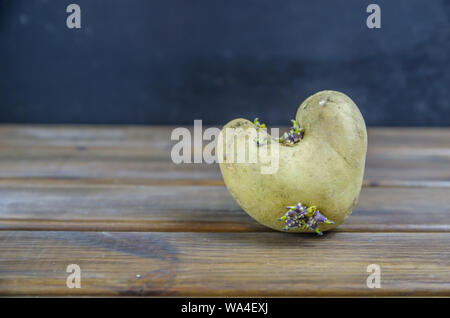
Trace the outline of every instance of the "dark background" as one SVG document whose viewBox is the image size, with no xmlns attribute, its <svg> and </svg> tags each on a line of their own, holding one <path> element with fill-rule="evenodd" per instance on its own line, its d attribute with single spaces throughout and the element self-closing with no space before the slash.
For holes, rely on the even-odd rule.
<svg viewBox="0 0 450 318">
<path fill-rule="evenodd" d="M 395 0 L 383 1 L 341 0 L 337 1 L 265 0 L 71 0 L 0 0 L 0 123 L 192 124 L 194 119 L 203 119 L 206 124 L 222 124 L 235 117 L 259 117 L 269 124 L 288 124 L 302 100 L 317 91 L 325 89 L 339 90 L 349 95 L 359 105 L 368 125 L 414 126 L 450 126 L 450 0 Z M 382 29 L 367 29 L 366 24 L 366 8 L 371 2 L 381 5 Z M 66 5 L 77 2 L 81 7 L 82 29 L 66 28 Z"/>
</svg>

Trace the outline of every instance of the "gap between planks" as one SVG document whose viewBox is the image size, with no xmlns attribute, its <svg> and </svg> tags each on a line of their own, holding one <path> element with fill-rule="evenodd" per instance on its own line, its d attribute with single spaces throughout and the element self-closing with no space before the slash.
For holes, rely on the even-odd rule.
<svg viewBox="0 0 450 318">
<path fill-rule="evenodd" d="M 128 185 L 132 186 L 145 185 L 172 186 L 225 186 L 223 179 L 160 179 L 138 178 L 90 178 L 80 177 L 81 178 L 72 177 L 0 177 L 0 185 L 11 185 L 27 183 L 27 184 L 50 185 L 80 184 L 87 185 Z M 371 187 L 400 188 L 450 188 L 450 181 L 416 180 L 379 180 L 375 181 L 369 180 L 364 180 L 362 186 L 366 188 Z"/>
<path fill-rule="evenodd" d="M 177 222 L 155 221 L 132 221 L 128 220 L 124 221 L 112 220 L 62 220 L 40 219 L 27 220 L 13 219 L 0 219 L 0 231 L 66 231 L 89 232 L 174 232 L 225 233 L 272 233 L 276 231 L 254 222 L 245 223 L 233 222 L 201 222 L 183 221 Z M 345 223 L 329 232 L 356 233 L 450 233 L 450 225 L 381 225 L 370 225 L 365 227 L 352 225 L 346 225 Z M 312 237 L 316 234 L 310 234 Z"/>
</svg>

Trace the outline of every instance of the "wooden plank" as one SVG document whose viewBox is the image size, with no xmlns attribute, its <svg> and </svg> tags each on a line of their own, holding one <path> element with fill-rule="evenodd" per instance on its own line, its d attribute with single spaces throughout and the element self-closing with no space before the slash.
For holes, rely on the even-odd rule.
<svg viewBox="0 0 450 318">
<path fill-rule="evenodd" d="M 33 183 L 10 181 L 4 182 L 0 181 L 0 230 L 72 230 L 95 231 L 188 231 L 217 232 L 270 231 L 255 222 L 237 205 L 223 186 L 190 186 L 122 185 L 89 183 L 89 181 L 71 183 L 37 180 Z M 347 232 L 390 232 L 394 231 L 409 232 L 450 232 L 450 188 L 401 188 L 393 189 L 380 187 L 381 188 L 363 188 L 358 205 L 350 218 L 336 230 Z"/>
<path fill-rule="evenodd" d="M 134 295 L 233 296 L 310 296 L 393 295 L 450 295 L 450 233 L 331 233 L 320 238 L 309 235 L 293 235 L 282 233 L 169 233 L 65 232 L 0 232 L 0 295 Z M 81 269 L 81 289 L 66 288 L 66 267 L 70 264 L 78 264 Z M 381 289 L 369 289 L 365 283 L 369 274 L 365 271 L 370 263 L 381 266 Z"/>
<path fill-rule="evenodd" d="M 390 147 L 395 148 L 401 146 L 403 147 L 428 149 L 439 148 L 450 148 L 450 127 L 414 127 L 410 128 L 402 127 L 370 127 L 368 130 L 368 143 L 377 146 Z"/>
<path fill-rule="evenodd" d="M 0 160 L 0 178 L 7 179 L 17 178 L 22 179 L 36 178 L 73 180 L 74 179 L 100 179 L 115 183 L 148 184 L 154 184 L 160 182 L 168 182 L 189 184 L 187 180 L 193 180 L 194 184 L 200 180 L 209 181 L 214 184 L 223 185 L 220 170 L 216 164 L 182 164 L 178 165 L 168 162 L 138 162 L 126 159 L 121 162 L 107 162 L 102 160 L 96 161 L 87 160 L 79 161 L 70 158 L 58 160 L 49 159 L 40 161 L 22 159 L 9 160 Z M 428 187 L 450 187 L 450 165 L 442 163 L 433 165 L 426 162 L 413 164 L 408 164 L 403 161 L 396 164 L 385 162 L 387 166 L 381 166 L 374 168 L 369 167 L 369 158 L 365 174 L 364 186 L 388 186 L 392 187 L 399 186 Z"/>
<path fill-rule="evenodd" d="M 173 144 L 170 140 L 170 132 L 173 127 L 139 127 L 45 126 L 40 127 L 14 126 L 0 126 L 0 178 L 34 178 L 75 179 L 84 178 L 110 180 L 115 182 L 155 184 L 155 180 L 163 180 L 182 183 L 188 180 L 210 180 L 215 184 L 220 184 L 221 176 L 217 165 L 197 164 L 174 165 L 170 159 L 170 149 Z M 426 187 L 431 186 L 450 187 L 450 129 L 376 129 L 369 129 L 369 147 L 366 167 L 365 186 L 407 186 Z"/>
<path fill-rule="evenodd" d="M 145 146 L 150 143 L 166 147 L 170 142 L 170 133 L 177 126 L 125 126 L 117 125 L 113 126 L 103 125 L 16 125 L 0 124 L 0 143 L 14 145 L 39 145 L 68 146 L 79 145 L 88 147 L 97 146 L 115 146 L 136 147 Z M 386 127 L 370 127 L 368 130 L 369 144 L 386 147 L 387 146 L 394 148 L 401 146 L 413 148 L 450 148 L 450 127 L 433 128 L 429 127 L 398 128 Z M 192 131 L 191 125 L 186 127 Z M 281 131 L 288 127 L 280 127 Z"/>
</svg>

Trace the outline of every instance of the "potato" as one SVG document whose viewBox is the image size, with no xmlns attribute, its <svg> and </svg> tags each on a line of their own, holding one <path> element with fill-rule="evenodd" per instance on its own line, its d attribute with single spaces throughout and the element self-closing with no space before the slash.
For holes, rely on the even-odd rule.
<svg viewBox="0 0 450 318">
<path fill-rule="evenodd" d="M 231 195 L 242 208 L 259 223 L 276 230 L 286 229 L 290 232 L 310 232 L 314 230 L 318 233 L 329 230 L 343 223 L 357 203 L 363 179 L 367 146 L 367 134 L 364 120 L 358 108 L 350 98 L 342 93 L 334 91 L 321 91 L 309 97 L 299 106 L 296 116 L 297 125 L 305 130 L 301 140 L 291 145 L 282 143 L 268 134 L 266 142 L 263 137 L 248 136 L 247 129 L 256 127 L 253 123 L 245 119 L 235 119 L 224 126 L 218 140 L 218 156 L 224 181 Z M 285 207 L 294 206 L 299 203 L 303 204 L 299 209 L 310 208 L 306 215 L 302 214 L 302 226 L 286 228 L 287 220 L 283 216 L 289 211 L 296 211 Z M 314 222 L 321 214 L 331 222 L 319 223 L 316 228 L 305 226 L 308 221 Z M 271 166 L 268 162 L 266 153 L 273 157 L 272 165 L 279 169 L 267 172 Z M 250 154 L 257 154 L 256 163 L 249 162 Z M 243 163 L 235 163 L 240 155 L 248 160 Z M 315 209 L 320 210 L 320 214 L 314 214 Z M 228 128 L 235 128 L 231 135 Z M 265 129 L 258 129 L 263 134 Z"/>
</svg>

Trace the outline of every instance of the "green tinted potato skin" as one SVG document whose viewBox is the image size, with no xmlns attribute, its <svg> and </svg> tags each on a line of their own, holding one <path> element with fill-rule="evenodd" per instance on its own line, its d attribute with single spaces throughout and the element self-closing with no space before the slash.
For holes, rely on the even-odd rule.
<svg viewBox="0 0 450 318">
<path fill-rule="evenodd" d="M 280 145 L 279 170 L 274 174 L 261 174 L 261 163 L 220 163 L 220 168 L 226 185 L 231 195 L 242 208 L 258 222 L 270 228 L 281 231 L 284 226 L 284 222 L 276 220 L 286 212 L 285 207 L 301 203 L 308 206 L 314 205 L 329 219 L 335 221 L 332 225 L 320 224 L 319 230 L 326 231 L 343 223 L 357 203 L 363 179 L 367 146 L 367 134 L 364 120 L 358 108 L 350 98 L 342 93 L 334 91 L 321 91 L 308 98 L 299 106 L 296 117 L 299 126 L 305 128 L 305 136 L 301 141 L 292 147 Z M 228 127 L 254 127 L 250 121 L 243 119 L 235 119 L 224 126 L 219 140 L 223 140 L 224 129 Z M 271 147 L 271 144 L 259 147 L 254 143 L 248 142 L 245 149 L 236 149 L 236 151 L 249 151 L 249 147 L 255 147 L 257 152 L 263 147 Z M 296 228 L 288 232 L 312 232 Z M 218 153 L 219 159 L 223 154 L 219 146 Z"/>
</svg>

